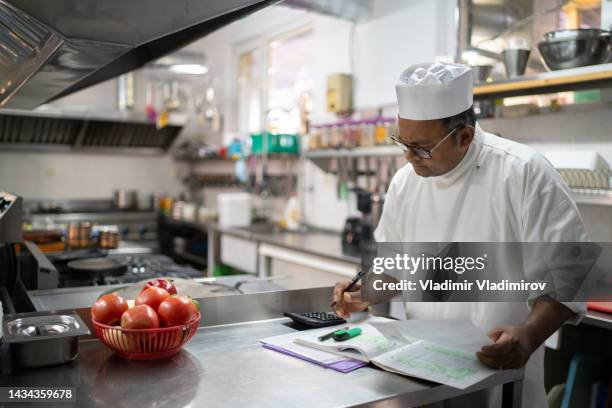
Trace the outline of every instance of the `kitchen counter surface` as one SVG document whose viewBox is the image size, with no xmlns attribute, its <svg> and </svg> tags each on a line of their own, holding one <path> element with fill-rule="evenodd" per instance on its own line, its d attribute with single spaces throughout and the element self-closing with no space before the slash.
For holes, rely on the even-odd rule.
<svg viewBox="0 0 612 408">
<path fill-rule="evenodd" d="M 37 311 L 46 311 L 72 309 L 86 308 L 91 306 L 102 293 L 122 289 L 130 284 L 116 284 L 118 285 L 89 286 L 70 288 L 63 288 L 28 291 L 28 295 L 32 303 Z M 241 293 L 255 293 L 284 290 L 285 288 L 274 282 L 259 279 L 251 275 L 234 275 L 214 278 L 205 278 L 195 279 L 195 282 L 205 285 L 208 283 L 225 285 L 231 287 L 242 281 L 240 288 Z"/>
<path fill-rule="evenodd" d="M 476 390 L 514 381 L 521 381 L 523 370 L 509 370 L 500 372 L 485 382 L 464 391 L 447 386 L 416 380 L 386 372 L 369 366 L 344 374 L 277 353 L 263 348 L 257 340 L 266 337 L 290 332 L 294 330 L 287 325 L 288 319 L 283 318 L 199 328 L 194 337 L 179 354 L 169 359 L 149 362 L 127 361 L 116 356 L 95 339 L 80 342 L 79 356 L 73 363 L 61 366 L 33 369 L 23 369 L 7 377 L 1 377 L 0 384 L 4 386 L 75 386 L 77 400 L 72 406 L 85 407 L 201 407 L 255 406 L 260 407 L 329 407 L 352 406 L 392 400 L 400 406 L 411 407 L 455 397 Z M 64 407 L 71 405 L 65 403 L 56 405 Z"/>
</svg>

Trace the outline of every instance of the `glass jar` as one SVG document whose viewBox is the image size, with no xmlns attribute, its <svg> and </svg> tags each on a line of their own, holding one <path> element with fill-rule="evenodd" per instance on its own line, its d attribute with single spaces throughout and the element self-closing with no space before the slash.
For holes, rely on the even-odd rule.
<svg viewBox="0 0 612 408">
<path fill-rule="evenodd" d="M 309 136 L 308 145 L 309 150 L 315 150 L 320 149 L 321 130 L 319 126 L 312 126 L 311 128 L 311 132 Z"/>
<path fill-rule="evenodd" d="M 333 125 L 331 129 L 330 146 L 332 148 L 341 148 L 343 145 L 343 136 L 342 129 L 337 125 Z"/>
<path fill-rule="evenodd" d="M 381 145 L 386 144 L 387 135 L 388 135 L 387 129 L 385 126 L 385 121 L 381 119 L 377 121 L 375 126 L 374 141 L 376 145 Z"/>
<path fill-rule="evenodd" d="M 361 146 L 373 146 L 375 143 L 375 124 L 374 122 L 370 120 L 371 121 L 367 121 L 362 125 L 363 129 L 361 142 Z"/>
<path fill-rule="evenodd" d="M 320 131 L 320 135 L 319 144 L 321 149 L 326 149 L 330 147 L 330 138 L 331 128 L 325 125 L 321 127 Z"/>
<path fill-rule="evenodd" d="M 353 147 L 352 136 L 352 126 L 350 123 L 346 122 L 342 127 L 342 147 L 349 149 Z"/>
<path fill-rule="evenodd" d="M 366 127 L 365 121 L 359 121 L 361 122 L 357 122 L 353 125 L 354 127 L 354 146 L 357 147 L 362 146 L 365 137 Z"/>
</svg>

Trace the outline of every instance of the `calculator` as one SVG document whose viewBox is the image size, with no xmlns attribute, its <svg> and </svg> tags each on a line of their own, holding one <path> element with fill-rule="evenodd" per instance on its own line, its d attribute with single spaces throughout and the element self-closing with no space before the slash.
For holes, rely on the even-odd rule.
<svg viewBox="0 0 612 408">
<path fill-rule="evenodd" d="M 290 318 L 295 322 L 308 326 L 313 327 L 323 327 L 336 325 L 341 324 L 346 322 L 345 320 L 337 316 L 336 314 L 328 312 L 317 312 L 297 313 L 293 313 L 285 312 L 284 315 Z"/>
</svg>

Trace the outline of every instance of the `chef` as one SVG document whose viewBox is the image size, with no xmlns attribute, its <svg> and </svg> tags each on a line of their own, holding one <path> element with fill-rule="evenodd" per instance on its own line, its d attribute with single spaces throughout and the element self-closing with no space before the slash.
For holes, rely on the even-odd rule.
<svg viewBox="0 0 612 408">
<path fill-rule="evenodd" d="M 584 225 L 570 191 L 559 175 L 546 159 L 529 147 L 485 132 L 476 121 L 473 109 L 472 72 L 468 66 L 443 63 L 424 63 L 409 67 L 402 74 L 396 87 L 399 108 L 398 129 L 393 136 L 394 142 L 402 149 L 409 164 L 402 167 L 394 176 L 389 188 L 380 222 L 375 232 L 377 242 L 575 242 L 588 240 Z M 526 366 L 523 387 L 523 407 L 547 407 L 543 376 L 544 341 L 566 322 L 577 323 L 586 311 L 584 303 L 562 303 L 545 296 L 524 303 L 487 303 L 483 302 L 459 303 L 406 303 L 407 318 L 467 318 L 489 335 L 493 344 L 483 346 L 477 356 L 486 365 L 497 368 L 516 368 Z M 353 312 L 364 310 L 369 305 L 360 300 L 359 287 L 343 294 L 348 282 L 335 285 L 333 296 L 338 316 L 347 317 Z M 500 406 L 501 389 L 469 394 L 462 399 L 447 402 L 452 406 Z"/>
</svg>

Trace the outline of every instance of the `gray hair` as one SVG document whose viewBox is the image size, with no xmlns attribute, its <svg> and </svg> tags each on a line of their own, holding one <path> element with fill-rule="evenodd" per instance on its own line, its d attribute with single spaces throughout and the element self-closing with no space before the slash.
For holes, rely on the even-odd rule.
<svg viewBox="0 0 612 408">
<path fill-rule="evenodd" d="M 443 125 L 450 131 L 457 127 L 462 128 L 468 126 L 474 127 L 476 122 L 476 116 L 472 105 L 471 107 L 464 111 L 456 115 L 449 117 L 441 119 Z"/>
</svg>

